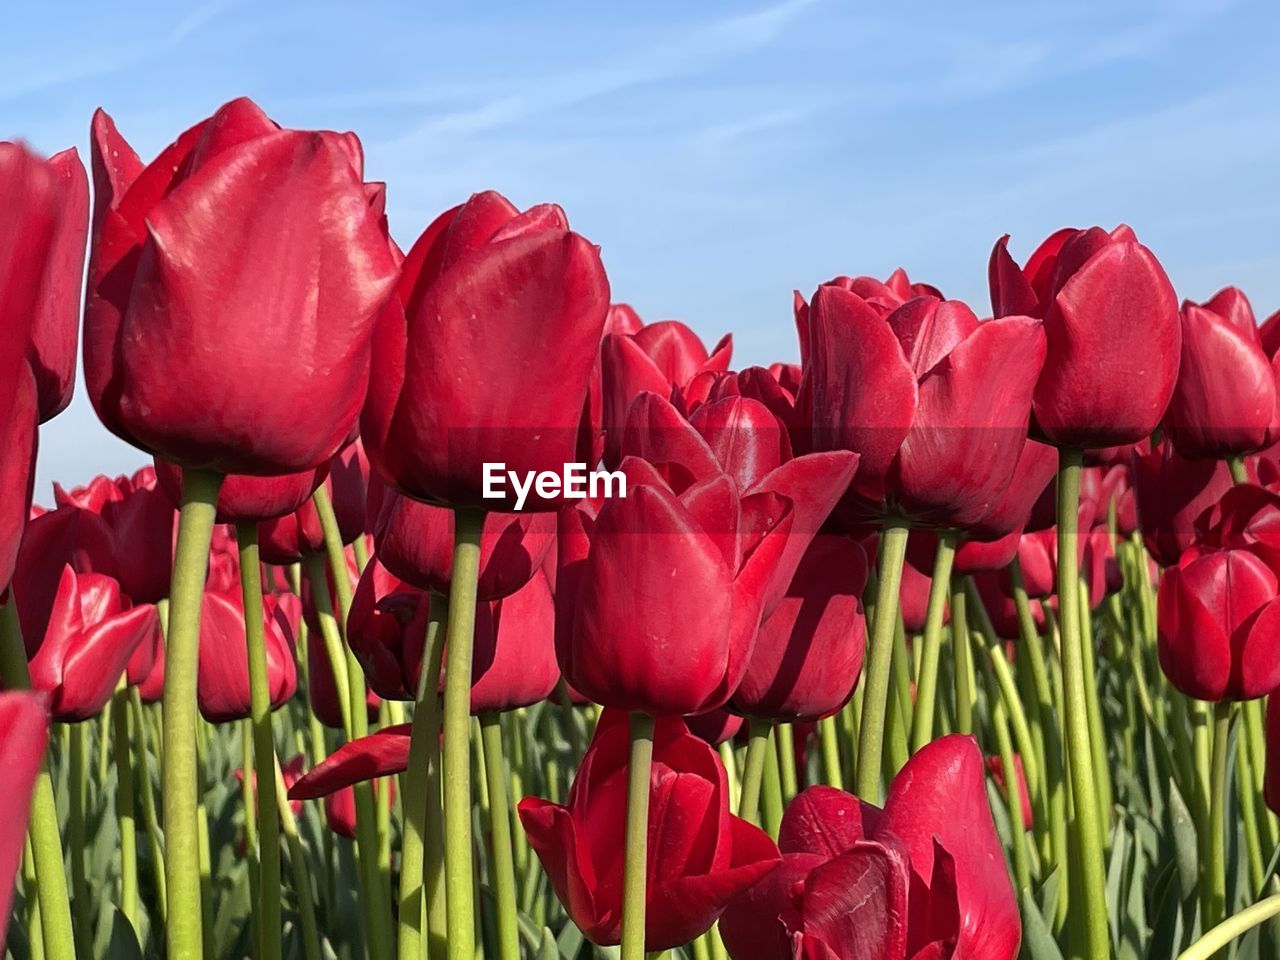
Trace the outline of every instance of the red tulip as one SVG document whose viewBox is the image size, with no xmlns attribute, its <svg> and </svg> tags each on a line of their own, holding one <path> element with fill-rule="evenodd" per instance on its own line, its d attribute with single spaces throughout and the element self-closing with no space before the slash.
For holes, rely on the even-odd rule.
<svg viewBox="0 0 1280 960">
<path fill-rule="evenodd" d="M 71 566 L 76 573 L 98 573 L 115 579 L 118 566 L 112 531 L 97 513 L 69 505 L 44 513 L 29 522 L 23 537 L 18 559 L 18 568 L 13 581 L 15 591 L 24 598 L 32 622 L 46 622 L 65 566 Z"/>
<path fill-rule="evenodd" d="M 861 672 L 867 631 L 860 597 L 867 578 L 867 559 L 861 547 L 850 539 L 822 534 L 810 544 L 781 603 L 763 620 L 745 673 L 730 702 L 735 712 L 782 722 L 817 720 L 836 711 L 850 699 Z"/>
<path fill-rule="evenodd" d="M 733 739 L 744 727 L 744 718 L 721 708 L 708 713 L 685 718 L 688 729 L 694 735 L 714 746 Z"/>
<path fill-rule="evenodd" d="M 1262 347 L 1253 312 L 1242 292 L 1230 286 L 1203 305 L 1185 301 L 1181 313 L 1182 332 L 1181 367 L 1165 421 L 1166 432 L 1177 452 L 1190 459 L 1218 459 L 1254 452 L 1277 437 L 1277 393 L 1275 372 Z"/>
<path fill-rule="evenodd" d="M 474 195 L 466 204 L 446 212 L 429 226 L 406 258 L 397 290 L 379 324 L 368 403 L 363 414 L 361 431 L 370 460 L 385 480 L 416 499 L 496 510 L 513 509 L 515 501 L 484 498 L 483 463 L 502 463 L 522 476 L 531 471 L 561 471 L 566 463 L 586 461 L 579 431 L 608 304 L 608 284 L 597 248 L 569 229 L 563 211 L 553 205 L 540 205 L 522 213 L 495 192 Z M 532 496 L 531 509 L 555 509 L 559 504 Z"/>
<path fill-rule="evenodd" d="M 201 713 L 209 723 L 222 723 L 248 718 L 251 712 L 249 668 L 243 603 L 239 593 L 220 594 L 206 590 L 203 598 L 199 658 L 198 702 Z M 266 656 L 270 702 L 273 710 L 283 707 L 297 690 L 297 674 L 294 649 L 300 618 L 300 605 L 296 595 L 263 596 Z"/>
<path fill-rule="evenodd" d="M 1201 553 L 1189 549 L 1177 566 L 1167 569 L 1160 582 L 1158 600 L 1158 655 L 1163 670 L 1172 684 L 1186 695 L 1213 702 L 1247 700 L 1262 696 L 1280 686 L 1280 604 L 1276 572 L 1255 553 L 1243 548 L 1230 548 Z"/>
<path fill-rule="evenodd" d="M 1086 230 L 1063 229 L 1049 237 L 1020 269 L 1007 252 L 1008 235 L 997 241 L 990 259 L 989 278 L 994 315 L 1042 316 L 1049 345 L 1043 370 L 1036 385 L 1033 406 L 1035 423 L 1049 441 L 1062 446 L 1103 447 L 1136 442 L 1150 435 L 1163 418 L 1177 379 L 1182 336 L 1175 293 L 1157 259 L 1123 224 L 1109 234 L 1097 226 Z"/>
<path fill-rule="evenodd" d="M 795 957 L 832 959 L 898 957 L 922 960 L 945 957 L 1009 960 L 1017 955 L 1021 933 L 1018 908 L 988 806 L 982 757 L 971 737 L 952 735 L 933 741 L 916 753 L 894 779 L 883 811 L 833 787 L 812 787 L 800 794 L 786 810 L 779 836 L 782 865 L 729 905 L 719 926 L 732 960 L 788 960 Z"/>
<path fill-rule="evenodd" d="M 645 951 L 666 950 L 686 943 L 707 931 L 733 896 L 749 887 L 778 864 L 777 848 L 762 830 L 729 813 L 726 774 L 714 749 L 690 733 L 679 718 L 658 717 L 655 729 L 650 790 Z M 597 838 L 622 836 L 625 817 L 629 737 L 626 717 L 621 712 L 605 711 L 563 806 L 528 797 L 518 805 L 521 822 L 570 918 L 594 944 L 618 944 L 621 931 L 623 851 L 618 843 L 599 843 Z"/>
<path fill-rule="evenodd" d="M 379 555 L 375 555 L 367 565 L 355 590 L 348 619 L 348 638 L 352 651 L 361 665 L 370 688 L 383 699 L 416 700 L 429 608 L 429 597 L 427 593 L 401 580 L 383 566 Z M 447 603 L 447 598 L 440 596 L 439 603 Z"/>
<path fill-rule="evenodd" d="M 0 769 L 5 770 L 6 788 L 0 820 L 0 918 L 7 918 L 0 922 L 0 954 L 5 950 L 5 937 L 14 881 L 23 853 L 31 795 L 44 758 L 48 732 L 48 717 L 40 696 L 25 692 L 0 692 Z"/>
<path fill-rule="evenodd" d="M 452 511 L 388 492 L 382 496 L 380 511 L 373 529 L 378 554 L 385 566 L 402 580 L 447 595 L 451 584 L 454 521 Z M 482 600 L 493 600 L 513 593 L 529 581 L 540 567 L 554 543 L 556 521 L 554 515 L 538 513 L 515 514 L 489 513 L 485 518 L 481 536 L 477 597 Z"/>
<path fill-rule="evenodd" d="M 849 508 L 855 519 L 876 519 L 899 512 L 924 525 L 965 527 L 981 520 L 1005 494 L 1024 446 L 1033 390 L 1045 356 L 1045 337 L 1039 321 L 1021 316 L 981 323 L 963 303 L 919 296 L 885 316 L 856 294 L 836 285 L 824 285 L 814 294 L 809 319 L 809 373 L 813 408 L 814 449 L 848 449 L 862 457 Z"/>
<path fill-rule="evenodd" d="M 340 730 L 344 727 L 343 718 L 344 707 L 340 700 L 331 662 L 320 631 L 311 625 L 307 637 L 306 651 L 308 668 L 308 701 L 313 714 L 325 727 Z M 380 708 L 380 698 L 371 687 L 366 693 L 366 716 L 370 723 L 376 721 Z"/>
<path fill-rule="evenodd" d="M 6 589 L 11 578 L 18 549 L 30 508 L 36 443 L 36 430 L 42 405 L 30 358 L 36 352 L 33 320 L 44 307 L 41 292 L 59 219 L 59 192 L 55 177 L 49 167 L 20 145 L 0 142 L 0 209 L 6 211 L 0 225 L 0 384 L 0 440 L 6 453 L 0 466 L 0 589 Z"/>
<path fill-rule="evenodd" d="M 1183 458 L 1166 442 L 1156 446 L 1142 445 L 1135 449 L 1132 465 L 1132 476 L 1138 517 L 1145 545 L 1156 562 L 1164 566 L 1173 566 L 1194 539 L 1193 521 L 1207 508 L 1217 501 L 1234 483 L 1227 463 L 1220 461 L 1191 461 Z"/>
<path fill-rule="evenodd" d="M 746 668 L 760 618 L 781 600 L 795 567 L 819 525 L 809 514 L 821 497 L 844 488 L 855 464 L 845 460 L 843 471 L 817 474 L 804 459 L 790 462 L 744 492 L 716 466 L 714 455 L 697 433 L 672 433 L 688 440 L 711 475 L 697 480 L 679 463 L 667 463 L 674 487 L 649 462 L 628 456 L 621 467 L 627 478 L 627 497 L 605 500 L 594 518 L 590 504 L 560 513 L 556 640 L 560 665 L 567 681 L 596 703 L 660 716 L 704 713 L 725 703 L 737 687 Z"/>
<path fill-rule="evenodd" d="M 43 163 L 57 208 L 56 224 L 49 239 L 46 255 L 38 280 L 38 291 L 31 320 L 31 342 L 28 357 L 37 388 L 40 422 L 47 421 L 67 407 L 74 389 L 83 271 L 89 222 L 89 194 L 87 177 L 77 150 L 73 147 L 53 155 Z M 36 237 L 23 237 L 23 243 L 34 243 L 29 255 L 35 256 L 40 246 Z M 0 150 L 22 150 L 11 144 L 0 144 Z M 14 207 L 6 203 L 4 207 L 7 219 Z"/>
<path fill-rule="evenodd" d="M 732 337 L 726 334 L 709 353 L 696 333 L 678 321 L 669 320 L 645 325 L 633 333 L 608 332 L 600 347 L 603 397 L 603 428 L 606 434 L 605 461 L 612 469 L 622 458 L 621 432 L 626 424 L 632 402 L 643 392 L 652 392 L 668 399 L 682 394 L 685 387 L 701 374 L 727 371 L 732 355 Z"/>
<path fill-rule="evenodd" d="M 143 164 L 101 109 L 93 119 L 94 225 L 85 322 L 85 380 L 96 411 L 110 431 L 144 449 L 186 466 L 243 474 L 281 474 L 313 469 L 331 458 L 351 437 L 370 375 L 370 343 L 375 317 L 393 286 L 396 267 L 379 213 L 366 198 L 360 146 L 353 134 L 282 130 L 248 99 L 238 99 L 183 134 L 148 167 Z"/>
<path fill-rule="evenodd" d="M 524 587 L 504 599 L 478 605 L 474 643 L 470 704 L 472 715 L 504 711 L 532 705 L 551 696 L 560 678 L 555 652 L 555 603 L 546 577 L 540 569 Z M 440 691 L 444 689 L 444 676 L 442 671 Z"/>
<path fill-rule="evenodd" d="M 1015 601 L 1011 595 L 1005 578 L 998 572 L 977 573 L 973 578 L 984 608 L 998 638 L 1012 641 L 1021 639 L 1021 629 Z M 1029 597 L 1029 604 L 1035 624 L 1038 630 L 1043 628 L 1045 623 L 1044 607 L 1040 597 L 1044 596 L 1036 586 L 1037 593 Z"/>
<path fill-rule="evenodd" d="M 408 764 L 411 724 L 406 723 L 383 728 L 369 735 L 343 744 L 320 763 L 290 786 L 288 793 L 291 800 L 301 801 L 322 797 L 355 784 L 404 772 Z"/>
<path fill-rule="evenodd" d="M 18 613 L 26 645 L 32 688 L 47 695 L 51 717 L 62 722 L 76 722 L 94 717 L 105 707 L 140 644 L 152 637 L 159 626 L 154 605 L 130 606 L 113 577 L 94 573 L 76 573 L 69 565 L 63 567 L 55 590 L 49 597 L 15 588 Z"/>
<path fill-rule="evenodd" d="M 282 565 L 298 562 L 308 555 L 323 552 L 325 548 L 323 528 L 314 502 L 309 494 L 290 512 L 278 513 L 259 524 L 259 546 L 263 563 Z M 313 484 L 311 493 L 322 484 L 330 498 L 342 544 L 351 544 L 366 532 L 366 487 L 359 463 L 362 452 L 354 445 L 340 453 L 316 473 L 321 482 Z"/>
<path fill-rule="evenodd" d="M 172 500 L 159 482 L 157 471 L 145 466 L 130 476 L 119 476 L 113 479 L 98 475 L 88 485 L 67 491 L 55 482 L 54 495 L 59 511 L 77 508 L 100 515 L 110 536 L 114 563 L 111 571 L 119 579 L 123 592 L 136 602 L 154 603 L 169 596 L 173 551 L 176 491 Z"/>
</svg>

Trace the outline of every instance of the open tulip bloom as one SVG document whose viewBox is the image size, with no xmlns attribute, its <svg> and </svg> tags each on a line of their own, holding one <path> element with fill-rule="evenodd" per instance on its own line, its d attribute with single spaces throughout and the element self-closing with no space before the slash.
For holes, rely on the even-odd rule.
<svg viewBox="0 0 1280 960">
<path fill-rule="evenodd" d="M 461 195 L 404 250 L 388 234 L 397 186 L 368 182 L 356 134 L 283 128 L 244 97 L 224 104 L 145 162 L 102 109 L 88 123 L 93 192 L 75 148 L 45 159 L 20 143 L 0 142 L 0 770 L 0 951 L 17 960 L 122 956 L 488 960 L 963 960 L 1258 957 L 1280 954 L 1274 851 L 1280 827 L 1280 310 L 1260 323 L 1241 288 L 1184 299 L 1130 226 L 1058 229 L 1022 260 L 1001 237 L 986 262 L 992 317 L 907 274 L 837 276 L 780 311 L 799 337 L 794 354 L 745 366 L 733 338 L 611 301 L 616 236 L 600 247 L 553 201 L 521 207 L 491 189 Z M 141 469 L 34 489 L 39 430 L 70 403 L 79 350 L 87 398 L 106 430 L 137 448 Z"/>
</svg>

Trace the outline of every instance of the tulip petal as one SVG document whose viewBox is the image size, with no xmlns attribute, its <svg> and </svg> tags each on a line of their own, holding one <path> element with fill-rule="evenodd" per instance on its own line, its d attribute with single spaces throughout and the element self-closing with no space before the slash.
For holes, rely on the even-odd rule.
<svg viewBox="0 0 1280 960">
<path fill-rule="evenodd" d="M 842 790 L 826 786 L 814 786 L 804 790 L 788 805 L 781 823 L 778 841 L 779 848 L 784 854 L 803 853 L 822 855 L 826 860 L 847 852 L 857 843 L 878 833 L 883 819 L 883 811 Z"/>
<path fill-rule="evenodd" d="M 5 793 L 4 812 L 0 819 L 0 917 L 8 918 L 15 877 L 22 857 L 32 790 L 44 758 L 48 732 L 48 718 L 40 696 L 23 692 L 0 693 L 0 767 L 5 773 Z M 0 923 L 0 952 L 4 952 L 7 923 Z"/>
<path fill-rule="evenodd" d="M 383 728 L 374 733 L 342 745 L 319 764 L 299 779 L 289 790 L 290 800 L 309 800 L 324 796 L 354 784 L 401 773 L 407 770 L 411 724 L 406 723 Z"/>
</svg>

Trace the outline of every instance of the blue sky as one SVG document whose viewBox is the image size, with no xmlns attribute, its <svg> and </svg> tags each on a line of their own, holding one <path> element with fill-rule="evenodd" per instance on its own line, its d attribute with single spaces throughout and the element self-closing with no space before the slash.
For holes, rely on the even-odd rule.
<svg viewBox="0 0 1280 960">
<path fill-rule="evenodd" d="M 354 129 L 365 142 L 369 178 L 388 180 L 392 232 L 406 246 L 436 213 L 478 189 L 497 188 L 521 206 L 549 199 L 564 205 L 575 227 L 601 245 L 616 299 L 632 302 L 645 318 L 680 317 L 710 340 L 732 329 L 739 365 L 796 358 L 790 296 L 840 272 L 885 275 L 897 265 L 986 310 L 985 263 L 994 239 L 1008 231 L 1019 259 L 1057 226 L 1128 221 L 1163 261 L 1180 295 L 1202 300 L 1227 282 L 1243 286 L 1261 317 L 1280 305 L 1280 12 L 1266 2 L 841 3 L 830 0 L 651 3 L 290 3 L 127 4 L 20 5 L 5 15 L 10 43 L 0 81 L 0 137 L 22 136 L 47 153 L 76 142 L 86 156 L 89 116 L 102 104 L 144 159 L 227 99 L 248 93 L 284 126 Z M 75 482 L 138 465 L 144 458 L 100 428 L 81 389 L 71 409 L 43 429 L 37 496 L 47 502 L 49 481 Z"/>
</svg>

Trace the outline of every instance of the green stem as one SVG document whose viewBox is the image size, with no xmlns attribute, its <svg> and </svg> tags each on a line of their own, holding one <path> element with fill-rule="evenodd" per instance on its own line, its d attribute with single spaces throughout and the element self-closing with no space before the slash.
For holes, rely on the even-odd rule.
<svg viewBox="0 0 1280 960">
<path fill-rule="evenodd" d="M 1230 917 L 1208 931 L 1178 956 L 1177 960 L 1208 960 L 1233 941 L 1242 936 L 1254 927 L 1280 914 L 1280 895 L 1274 895 L 1251 906 Z"/>
<path fill-rule="evenodd" d="M 771 724 L 768 720 L 752 719 L 748 721 L 748 742 L 746 750 L 737 815 L 741 818 L 758 825 L 760 809 L 760 796 L 764 770 L 770 743 Z"/>
<path fill-rule="evenodd" d="M 958 536 L 956 532 L 948 530 L 939 534 L 926 613 L 922 645 L 921 662 L 911 734 L 911 753 L 916 752 L 933 739 L 934 720 L 938 674 L 943 634 L 943 624 Z"/>
<path fill-rule="evenodd" d="M 838 717 L 834 715 L 819 720 L 817 730 L 821 750 L 823 777 L 825 783 L 838 789 L 843 789 L 843 776 L 840 761 L 839 731 L 837 726 Z"/>
<path fill-rule="evenodd" d="M 796 755 L 793 724 L 787 723 L 780 723 L 775 726 L 775 735 L 778 757 L 780 776 L 781 798 L 784 806 L 789 803 L 798 791 L 798 773 L 796 767 Z"/>
<path fill-rule="evenodd" d="M 446 616 L 447 598 L 432 592 L 411 733 L 409 766 L 403 777 L 402 799 L 403 809 L 402 859 L 399 892 L 399 927 L 398 960 L 420 960 L 423 929 L 423 898 L 424 850 L 439 850 L 441 841 L 437 816 L 435 833 L 429 832 L 429 792 L 435 791 L 435 808 L 439 807 L 439 760 L 440 708 L 438 691 L 444 636 L 442 626 Z M 439 938 L 430 946 L 432 956 L 437 957 L 445 944 L 443 923 L 433 929 Z M 433 901 L 444 907 L 437 889 Z M 438 889 L 441 877 L 433 873 L 432 879 Z"/>
<path fill-rule="evenodd" d="M 654 718 L 635 712 L 631 717 L 631 746 L 628 771 L 628 787 L 622 913 L 621 960 L 643 960 L 645 954 L 647 842 Z"/>
<path fill-rule="evenodd" d="M 1098 797 L 1094 776 L 1088 714 L 1085 657 L 1093 654 L 1083 646 L 1079 620 L 1078 585 L 1078 511 L 1082 450 L 1075 448 L 1062 448 L 1057 480 L 1058 564 L 1058 592 L 1062 632 L 1062 664 L 1064 687 L 1064 726 L 1075 813 L 1076 866 L 1080 872 L 1078 887 L 1083 897 L 1083 940 L 1088 958 L 1103 958 L 1110 955 L 1103 855 L 1103 838 L 1098 817 Z"/>
<path fill-rule="evenodd" d="M 24 838 L 24 846 L 21 869 L 22 884 L 27 910 L 27 931 L 31 960 L 45 960 L 44 936 L 40 913 L 38 889 L 32 844 L 29 832 Z M 6 922 L 0 919 L 0 924 Z"/>
<path fill-rule="evenodd" d="M 855 794 L 870 803 L 879 803 L 881 788 L 881 770 L 894 644 L 894 632 L 898 615 L 900 582 L 909 528 L 905 520 L 893 519 L 885 522 L 881 535 L 881 555 L 878 576 L 875 618 L 866 668 L 864 702 L 859 734 Z"/>
<path fill-rule="evenodd" d="M 117 789 L 116 802 L 119 830 L 121 871 L 120 909 L 135 931 L 140 930 L 139 915 L 136 833 L 133 773 L 131 751 L 129 705 L 127 688 L 121 685 L 114 696 L 113 723 L 113 749 L 117 775 Z"/>
<path fill-rule="evenodd" d="M 1224 918 L 1226 903 L 1225 848 L 1225 812 L 1227 797 L 1227 783 L 1226 772 L 1229 734 L 1233 704 L 1229 700 L 1214 704 L 1211 771 L 1206 848 L 1208 856 L 1202 878 L 1201 896 L 1203 928 L 1207 929 L 1219 923 Z"/>
<path fill-rule="evenodd" d="M 204 924 L 201 897 L 196 730 L 196 695 L 202 602 L 216 502 L 223 478 L 215 473 L 187 468 L 183 473 L 182 503 L 172 579 L 163 702 L 162 805 L 166 850 L 166 886 L 168 893 L 167 956 L 194 960 L 203 957 Z"/>
<path fill-rule="evenodd" d="M 474 960 L 474 903 L 471 814 L 471 778 L 469 749 L 471 680 L 480 537 L 485 515 L 480 510 L 462 509 L 455 510 L 455 535 L 445 656 L 444 731 L 444 817 L 448 959 L 453 960 Z"/>
<path fill-rule="evenodd" d="M 159 823 L 149 766 L 150 742 L 147 717 L 137 687 L 130 687 L 129 698 L 134 728 L 138 732 L 134 741 L 136 773 L 142 779 L 138 786 L 142 804 L 143 821 L 152 861 L 152 872 L 159 918 L 163 922 L 167 912 L 167 897 L 164 876 L 164 854 L 160 834 Z"/>
<path fill-rule="evenodd" d="M 955 733 L 971 735 L 973 731 L 973 711 L 975 699 L 973 666 L 970 645 L 966 598 L 963 583 L 958 579 L 952 584 L 951 605 L 951 618 L 955 712 Z"/>
<path fill-rule="evenodd" d="M 257 788 L 254 792 L 259 834 L 259 897 L 255 909 L 258 918 L 259 956 L 268 960 L 277 960 L 281 955 L 280 852 L 279 823 L 270 785 L 274 782 L 276 758 L 271 716 L 270 683 L 268 674 L 257 527 L 255 523 L 239 523 L 236 528 L 247 649 L 253 740 L 253 754 Z"/>
<path fill-rule="evenodd" d="M 1241 731 L 1237 738 L 1236 771 L 1237 785 L 1249 872 L 1251 894 L 1261 896 L 1265 882 L 1265 865 L 1261 846 L 1259 826 L 1256 808 L 1256 799 L 1252 778 L 1251 760 L 1246 740 Z"/>
<path fill-rule="evenodd" d="M 1238 484 L 1243 484 L 1249 482 L 1248 472 L 1243 457 L 1239 456 L 1231 456 L 1226 459 L 1233 481 Z"/>
<path fill-rule="evenodd" d="M 1105 845 L 1109 847 L 1112 798 L 1111 774 L 1106 751 L 1106 733 L 1103 723 L 1095 665 L 1096 649 L 1094 644 L 1087 583 L 1083 579 L 1079 582 L 1078 605 L 1082 647 L 1086 652 L 1082 660 L 1085 670 L 1086 704 L 1090 735 L 1091 753 L 1099 812 L 1099 822 Z"/>
<path fill-rule="evenodd" d="M 90 778 L 87 738 L 88 730 L 87 722 L 67 724 L 70 739 L 68 789 L 68 805 L 67 828 L 69 848 L 69 866 L 72 896 L 71 906 L 76 945 L 82 952 L 90 945 L 92 936 L 89 912 L 91 907 L 87 876 L 86 855 L 87 841 L 85 825 L 85 812 L 88 802 L 88 782 Z"/>
<path fill-rule="evenodd" d="M 61 838 L 47 756 L 35 783 L 30 813 L 29 832 L 44 952 L 47 960 L 67 960 L 75 957 L 75 944 Z M 0 680 L 6 690 L 27 690 L 31 688 L 26 651 L 11 588 L 9 602 L 0 605 Z"/>
<path fill-rule="evenodd" d="M 784 805 L 776 733 L 777 727 L 771 724 L 775 733 L 766 751 L 762 778 L 761 799 L 762 826 L 770 836 L 776 838 L 779 831 Z"/>
<path fill-rule="evenodd" d="M 276 810 L 287 842 L 295 892 L 298 897 L 300 918 L 303 931 L 305 960 L 320 960 L 321 950 L 310 879 L 305 852 L 292 808 L 290 804 L 278 757 L 274 757 L 273 773 L 274 793 L 276 800 Z"/>
<path fill-rule="evenodd" d="M 509 804 L 500 719 L 499 714 L 491 712 L 480 716 L 481 738 L 484 750 L 486 778 L 490 800 L 491 858 L 491 882 L 497 910 L 498 956 L 501 960 L 520 960 L 519 930 L 517 921 L 515 880 Z"/>
</svg>

